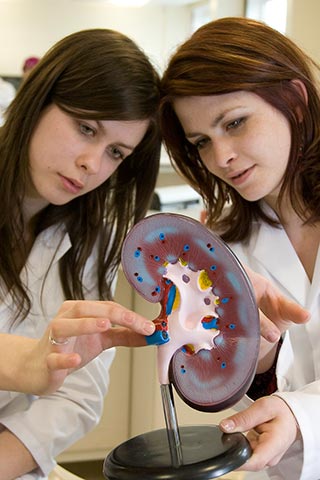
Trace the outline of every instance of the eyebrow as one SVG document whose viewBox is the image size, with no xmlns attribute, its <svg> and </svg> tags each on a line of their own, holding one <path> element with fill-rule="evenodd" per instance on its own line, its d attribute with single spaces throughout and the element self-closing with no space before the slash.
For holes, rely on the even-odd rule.
<svg viewBox="0 0 320 480">
<path fill-rule="evenodd" d="M 242 105 L 238 105 L 235 107 L 233 107 L 225 110 L 219 114 L 215 117 L 210 125 L 210 126 L 214 128 L 215 127 L 221 122 L 228 113 L 232 111 L 242 107 Z M 190 133 L 186 133 L 185 136 L 186 138 L 190 138 L 197 137 L 203 135 L 201 132 L 188 132 Z"/>
<path fill-rule="evenodd" d="M 115 144 L 120 147 L 122 147 L 132 152 L 136 147 L 136 146 L 129 145 L 122 142 L 113 142 L 113 144 Z M 96 120 L 98 126 L 101 130 L 105 131 L 105 128 L 99 120 Z"/>
<path fill-rule="evenodd" d="M 129 151 L 133 151 L 136 147 L 137 146 L 131 146 L 120 142 L 119 144 L 119 142 L 115 142 L 115 146 L 116 145 L 120 147 L 122 147 L 129 150 Z"/>
</svg>

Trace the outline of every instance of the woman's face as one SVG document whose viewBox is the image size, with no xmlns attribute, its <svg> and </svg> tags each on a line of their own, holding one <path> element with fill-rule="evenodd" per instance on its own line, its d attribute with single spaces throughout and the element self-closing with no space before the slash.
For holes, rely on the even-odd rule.
<svg viewBox="0 0 320 480">
<path fill-rule="evenodd" d="M 278 111 L 256 94 L 244 91 L 238 91 L 227 94 L 208 96 L 197 96 L 177 98 L 174 102 L 174 109 L 184 130 L 187 140 L 197 147 L 202 161 L 209 171 L 236 190 L 241 196 L 249 201 L 255 201 L 263 198 L 273 206 L 277 198 L 289 157 L 291 141 L 291 133 L 289 124 L 286 118 Z"/>
<path fill-rule="evenodd" d="M 55 105 L 50 105 L 42 114 L 32 136 L 29 151 L 29 161 L 32 184 L 27 191 L 27 196 L 39 202 L 43 206 L 49 203 L 57 205 L 62 205 L 97 188 L 110 177 L 125 158 L 130 155 L 143 138 L 149 125 L 149 120 L 133 121 L 111 121 L 83 120 L 67 114 Z"/>
</svg>

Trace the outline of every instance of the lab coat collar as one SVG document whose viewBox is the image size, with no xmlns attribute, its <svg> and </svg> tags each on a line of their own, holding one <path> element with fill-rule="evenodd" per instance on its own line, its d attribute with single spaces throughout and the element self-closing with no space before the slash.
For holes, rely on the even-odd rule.
<svg viewBox="0 0 320 480">
<path fill-rule="evenodd" d="M 34 283 L 45 276 L 49 268 L 61 259 L 64 254 L 71 248 L 71 240 L 63 225 L 54 225 L 39 234 L 35 241 L 28 258 L 27 263 L 21 272 L 21 279 L 30 289 Z"/>
<path fill-rule="evenodd" d="M 313 303 L 319 294 L 320 276 L 320 246 L 319 244 L 318 251 L 312 281 L 312 282 L 307 302 L 308 309 L 309 308 L 313 307 Z"/>
<path fill-rule="evenodd" d="M 288 292 L 297 301 L 305 307 L 312 302 L 311 291 L 311 285 L 307 275 L 284 229 L 281 225 L 277 229 L 263 222 L 257 225 L 257 233 L 253 247 L 252 254 L 267 270 Z M 277 220 L 276 214 L 264 201 L 261 206 L 267 214 Z M 318 264 L 318 277 L 320 274 L 320 267 Z M 313 282 L 314 286 L 316 279 L 314 275 Z M 319 264 L 320 258 L 317 259 Z"/>
<path fill-rule="evenodd" d="M 253 255 L 267 270 L 289 293 L 296 300 L 302 305 L 306 305 L 307 300 L 310 288 L 310 283 L 305 271 L 296 253 L 283 228 L 274 228 L 264 223 L 260 225 L 253 252 Z"/>
</svg>

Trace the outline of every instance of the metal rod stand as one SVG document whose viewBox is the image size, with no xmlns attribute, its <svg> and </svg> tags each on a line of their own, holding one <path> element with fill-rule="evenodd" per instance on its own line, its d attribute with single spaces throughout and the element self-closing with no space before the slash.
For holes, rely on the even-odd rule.
<svg viewBox="0 0 320 480">
<path fill-rule="evenodd" d="M 181 444 L 178 426 L 176 413 L 174 403 L 173 393 L 171 384 L 164 384 L 160 386 L 162 401 L 166 426 L 172 465 L 177 468 L 182 465 L 183 461 L 182 447 Z"/>
</svg>

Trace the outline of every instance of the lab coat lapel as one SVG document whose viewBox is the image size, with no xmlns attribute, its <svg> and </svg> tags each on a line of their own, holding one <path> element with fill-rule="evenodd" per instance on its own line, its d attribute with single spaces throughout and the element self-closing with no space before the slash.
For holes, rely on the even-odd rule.
<svg viewBox="0 0 320 480">
<path fill-rule="evenodd" d="M 310 282 L 300 261 L 296 253 L 283 228 L 274 228 L 262 222 L 258 231 L 255 245 L 253 249 L 253 254 L 256 258 L 266 269 L 275 280 L 281 284 L 296 301 L 305 306 L 307 302 L 308 294 L 310 290 Z"/>
<path fill-rule="evenodd" d="M 320 274 L 320 246 L 319 244 L 318 250 L 315 267 L 311 286 L 307 300 L 306 308 L 310 309 L 312 308 L 315 301 L 318 297 L 319 296 Z"/>
<path fill-rule="evenodd" d="M 27 268 L 24 268 L 21 273 L 21 278 L 28 286 L 30 289 L 35 282 L 44 277 L 50 266 L 60 260 L 60 259 L 71 246 L 71 242 L 69 236 L 61 226 L 53 226 L 44 231 L 37 237 L 27 260 Z"/>
</svg>

